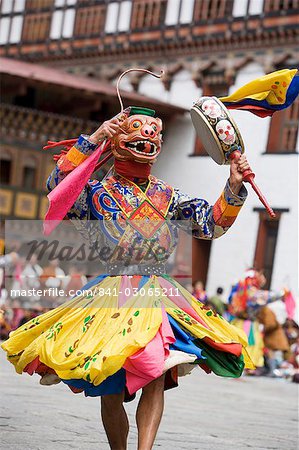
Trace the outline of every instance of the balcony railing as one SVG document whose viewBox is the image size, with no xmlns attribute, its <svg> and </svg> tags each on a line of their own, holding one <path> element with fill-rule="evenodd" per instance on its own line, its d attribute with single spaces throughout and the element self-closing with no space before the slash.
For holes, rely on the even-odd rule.
<svg viewBox="0 0 299 450">
<path fill-rule="evenodd" d="M 99 125 L 95 122 L 71 117 L 17 106 L 6 104 L 0 104 L 0 111 L 1 133 L 3 138 L 10 138 L 16 141 L 37 143 L 38 145 L 46 143 L 48 139 L 55 141 L 70 138 L 74 138 L 78 136 L 83 132 L 88 134 L 94 130 Z"/>
</svg>

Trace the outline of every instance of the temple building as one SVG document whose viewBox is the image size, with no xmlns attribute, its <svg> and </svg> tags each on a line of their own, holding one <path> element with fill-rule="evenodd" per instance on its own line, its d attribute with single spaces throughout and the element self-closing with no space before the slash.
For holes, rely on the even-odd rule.
<svg viewBox="0 0 299 450">
<path fill-rule="evenodd" d="M 0 49 L 2 82 L 1 127 L 1 186 L 0 207 L 3 218 L 42 218 L 46 208 L 44 181 L 52 166 L 51 155 L 40 150 L 46 140 L 75 137 L 82 131 L 87 133 L 101 122 L 115 115 L 119 109 L 115 92 L 115 83 L 120 73 L 129 68 L 142 67 L 157 72 L 164 68 L 165 76 L 161 81 L 144 74 L 133 73 L 121 83 L 126 104 L 142 104 L 154 107 L 165 121 L 164 148 L 155 169 L 156 175 L 194 196 L 206 198 L 213 205 L 228 177 L 228 168 L 219 166 L 207 155 L 191 123 L 189 109 L 200 95 L 223 96 L 253 79 L 280 68 L 297 68 L 299 60 L 299 0 L 2 0 L 0 14 Z M 269 286 L 276 290 L 286 285 L 295 291 L 298 283 L 298 267 L 296 249 L 298 238 L 297 222 L 298 212 L 298 146 L 299 99 L 290 108 L 275 114 L 272 119 L 262 119 L 245 112 L 232 112 L 245 142 L 246 152 L 257 181 L 276 213 L 276 219 L 270 220 L 249 186 L 249 197 L 236 223 L 227 235 L 218 241 L 211 242 L 198 240 L 193 242 L 193 278 L 202 280 L 211 293 L 220 285 L 226 289 L 252 265 L 265 270 Z"/>
</svg>

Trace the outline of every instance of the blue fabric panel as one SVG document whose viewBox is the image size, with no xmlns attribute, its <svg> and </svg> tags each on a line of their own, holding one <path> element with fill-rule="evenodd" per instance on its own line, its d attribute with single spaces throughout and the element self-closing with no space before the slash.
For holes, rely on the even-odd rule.
<svg viewBox="0 0 299 450">
<path fill-rule="evenodd" d="M 120 370 L 103 381 L 100 385 L 96 386 L 82 379 L 61 380 L 66 384 L 74 387 L 80 389 L 84 389 L 84 395 L 92 397 L 113 394 L 117 394 L 123 392 L 125 388 L 126 378 L 124 369 L 120 369 Z"/>
</svg>

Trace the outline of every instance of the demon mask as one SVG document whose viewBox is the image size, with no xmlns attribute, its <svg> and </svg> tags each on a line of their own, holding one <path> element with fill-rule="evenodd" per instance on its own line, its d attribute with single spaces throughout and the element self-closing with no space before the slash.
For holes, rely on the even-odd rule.
<svg viewBox="0 0 299 450">
<path fill-rule="evenodd" d="M 116 159 L 125 161 L 126 160 L 131 160 L 139 162 L 152 164 L 155 161 L 161 150 L 162 138 L 161 132 L 162 130 L 162 120 L 154 117 L 155 111 L 144 108 L 130 107 L 127 112 L 125 109 L 123 117 L 124 119 L 121 123 L 121 127 L 119 132 L 111 138 L 111 149 Z"/>
</svg>

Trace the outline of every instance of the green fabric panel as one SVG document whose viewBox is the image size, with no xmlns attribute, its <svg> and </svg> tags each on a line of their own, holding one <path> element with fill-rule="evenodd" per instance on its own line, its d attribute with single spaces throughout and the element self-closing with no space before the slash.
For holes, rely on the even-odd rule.
<svg viewBox="0 0 299 450">
<path fill-rule="evenodd" d="M 248 343 L 250 346 L 254 346 L 255 344 L 254 327 L 254 322 L 251 322 L 249 335 L 248 338 Z"/>
<path fill-rule="evenodd" d="M 154 117 L 156 113 L 155 110 L 150 109 L 143 107 L 139 107 L 131 106 L 130 108 L 130 112 L 129 116 L 136 115 L 144 115 Z"/>
<path fill-rule="evenodd" d="M 202 349 L 204 357 L 207 359 L 203 361 L 216 375 L 224 377 L 230 377 L 237 378 L 241 376 L 245 366 L 244 361 L 243 354 L 239 357 L 229 353 L 220 351 L 215 349 L 211 347 L 200 339 L 194 340 L 195 345 Z"/>
</svg>

